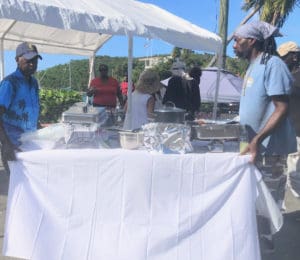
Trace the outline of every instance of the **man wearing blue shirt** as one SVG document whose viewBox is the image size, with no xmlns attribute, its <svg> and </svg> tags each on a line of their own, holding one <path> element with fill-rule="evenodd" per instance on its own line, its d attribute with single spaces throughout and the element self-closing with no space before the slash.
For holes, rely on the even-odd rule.
<svg viewBox="0 0 300 260">
<path fill-rule="evenodd" d="M 39 95 L 38 82 L 32 75 L 36 72 L 38 61 L 38 59 L 43 59 L 38 53 L 36 46 L 25 42 L 17 45 L 16 56 L 17 67 L 16 71 L 4 78 L 0 84 L 0 130 L 1 154 L 3 163 L 7 171 L 9 172 L 7 161 L 11 161 L 16 159 L 15 152 L 20 144 L 19 139 L 22 133 L 36 130 L 37 128 L 39 115 Z"/>
<path fill-rule="evenodd" d="M 260 169 L 264 180 L 281 210 L 284 199 L 286 180 L 286 176 L 284 172 L 286 169 L 286 159 L 288 154 L 296 151 L 296 135 L 288 116 L 289 104 L 289 97 L 293 81 L 292 76 L 287 66 L 276 54 L 276 48 L 275 37 L 281 36 L 277 28 L 267 23 L 260 21 L 250 23 L 240 26 L 234 33 L 234 43 L 233 47 L 237 56 L 248 60 L 250 64 L 245 75 L 240 103 L 240 123 L 246 126 L 249 136 L 249 144 L 242 153 L 250 153 L 252 162 Z M 272 237 L 270 230 L 265 230 L 260 235 L 262 247 L 265 251 L 273 251 L 274 247 Z M 260 231 L 267 228 L 264 224 Z M 263 219 L 262 223 L 267 222 Z"/>
</svg>

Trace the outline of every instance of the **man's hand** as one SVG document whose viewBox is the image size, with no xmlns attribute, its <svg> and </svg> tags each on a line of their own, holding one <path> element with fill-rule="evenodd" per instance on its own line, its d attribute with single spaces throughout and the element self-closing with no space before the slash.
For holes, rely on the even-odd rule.
<svg viewBox="0 0 300 260">
<path fill-rule="evenodd" d="M 251 154 L 251 158 L 250 162 L 254 163 L 258 155 L 259 151 L 259 147 L 262 142 L 280 123 L 287 115 L 288 111 L 288 96 L 286 95 L 281 95 L 277 96 L 272 96 L 272 101 L 275 107 L 274 111 L 269 118 L 267 122 L 263 128 L 252 140 L 246 148 L 240 153 L 243 154 L 249 153 Z"/>
<path fill-rule="evenodd" d="M 258 139 L 254 138 L 253 139 L 240 153 L 242 155 L 244 155 L 248 153 L 251 154 L 251 158 L 250 161 L 251 163 L 255 163 L 258 153 L 258 148 L 259 146 Z"/>
</svg>

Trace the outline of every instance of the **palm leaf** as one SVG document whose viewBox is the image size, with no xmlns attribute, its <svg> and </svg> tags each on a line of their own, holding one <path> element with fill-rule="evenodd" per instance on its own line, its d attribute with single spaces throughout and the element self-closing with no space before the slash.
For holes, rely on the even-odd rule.
<svg viewBox="0 0 300 260">
<path fill-rule="evenodd" d="M 253 8 L 255 8 L 261 6 L 260 11 L 260 19 L 267 22 L 279 27 L 282 27 L 289 15 L 294 9 L 300 5 L 300 0 L 245 0 L 242 9 L 247 11 Z"/>
</svg>

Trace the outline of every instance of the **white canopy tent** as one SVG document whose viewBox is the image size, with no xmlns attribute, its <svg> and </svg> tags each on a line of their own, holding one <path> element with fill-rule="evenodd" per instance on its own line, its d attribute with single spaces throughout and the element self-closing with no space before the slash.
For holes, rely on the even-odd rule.
<svg viewBox="0 0 300 260">
<path fill-rule="evenodd" d="M 27 41 L 36 44 L 41 53 L 72 54 L 89 56 L 91 61 L 90 78 L 92 74 L 93 63 L 96 52 L 113 35 L 124 35 L 128 37 L 128 71 L 129 91 L 131 91 L 132 49 L 132 36 L 138 36 L 163 40 L 175 46 L 195 50 L 200 50 L 219 53 L 221 49 L 221 38 L 215 34 L 199 27 L 156 6 L 132 0 L 9 0 L 0 0 L 0 18 L 1 80 L 4 74 L 4 50 L 14 50 L 20 42 Z M 129 113 L 131 110 L 131 101 L 129 96 Z"/>
</svg>

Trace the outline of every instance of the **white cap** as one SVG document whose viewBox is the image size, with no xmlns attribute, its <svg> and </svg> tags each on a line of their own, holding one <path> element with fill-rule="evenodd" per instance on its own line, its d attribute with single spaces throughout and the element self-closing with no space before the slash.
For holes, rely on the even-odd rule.
<svg viewBox="0 0 300 260">
<path fill-rule="evenodd" d="M 279 46 L 277 50 L 278 54 L 282 57 L 286 55 L 290 52 L 300 52 L 300 47 L 294 42 L 290 41 L 285 43 L 284 43 Z"/>
</svg>

